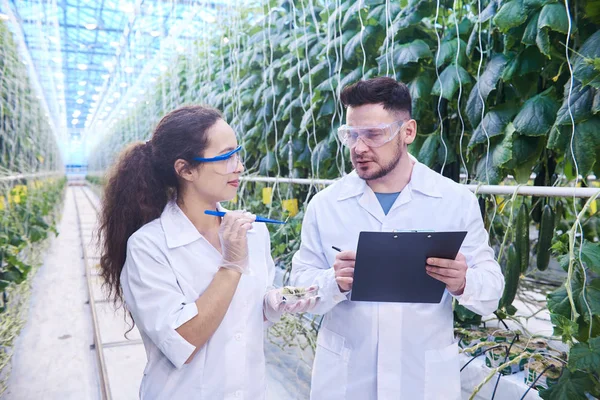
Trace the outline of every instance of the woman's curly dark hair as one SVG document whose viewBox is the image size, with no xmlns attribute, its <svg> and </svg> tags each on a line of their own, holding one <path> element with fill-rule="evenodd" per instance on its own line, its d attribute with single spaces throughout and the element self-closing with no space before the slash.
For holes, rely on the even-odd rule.
<svg viewBox="0 0 600 400">
<path fill-rule="evenodd" d="M 127 242 L 130 236 L 145 224 L 159 217 L 168 201 L 176 196 L 178 188 L 178 177 L 174 167 L 175 160 L 184 159 L 192 166 L 197 165 L 194 157 L 202 156 L 208 142 L 206 133 L 222 116 L 218 110 L 202 106 L 185 106 L 171 112 L 162 118 L 149 141 L 133 143 L 121 153 L 117 162 L 110 172 L 103 196 L 98 237 L 101 250 L 100 269 L 108 295 L 117 307 L 123 304 L 123 295 L 120 277 L 126 259 Z"/>
</svg>

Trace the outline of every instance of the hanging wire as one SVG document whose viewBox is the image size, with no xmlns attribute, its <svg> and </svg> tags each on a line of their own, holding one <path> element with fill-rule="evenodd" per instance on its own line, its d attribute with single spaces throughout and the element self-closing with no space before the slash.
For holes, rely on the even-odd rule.
<svg viewBox="0 0 600 400">
<path fill-rule="evenodd" d="M 456 9 L 458 5 L 458 1 L 455 1 L 454 13 L 455 19 L 456 36 L 457 44 L 457 51 L 455 61 L 456 74 L 459 84 L 458 100 L 458 104 L 457 111 L 461 126 L 461 132 L 459 142 L 459 152 L 461 160 L 461 163 L 465 172 L 466 177 L 464 183 L 468 183 L 468 169 L 463 155 L 462 148 L 463 139 L 465 134 L 465 126 L 464 119 L 462 115 L 461 107 L 462 93 L 463 89 L 458 67 L 459 63 L 459 57 L 461 49 L 461 44 L 459 26 L 459 22 L 457 17 L 457 13 Z"/>
<path fill-rule="evenodd" d="M 331 133 L 335 134 L 334 130 L 335 123 L 338 116 L 338 111 L 344 106 L 339 103 L 339 97 L 336 90 L 333 86 L 335 74 L 334 70 L 337 70 L 337 47 L 334 49 L 336 53 L 336 65 L 332 69 L 330 54 L 330 46 L 332 42 L 331 17 L 329 16 L 326 22 L 326 42 L 324 46 L 325 54 L 328 66 L 328 80 L 332 98 L 334 103 L 333 114 L 330 123 L 330 129 Z M 336 164 L 341 176 L 345 173 L 345 156 L 343 146 L 335 135 L 337 148 L 336 149 Z M 331 6 L 328 0 L 325 0 L 324 8 L 329 11 Z M 341 126 L 342 120 L 342 111 L 339 114 L 339 123 Z M 336 31 L 334 28 L 333 35 L 335 36 Z M 337 76 L 338 84 L 339 87 L 339 76 Z"/>
<path fill-rule="evenodd" d="M 441 142 L 444 148 L 444 160 L 442 164 L 440 174 L 443 174 L 447 159 L 448 153 L 448 149 L 443 136 L 444 133 L 443 128 L 444 123 L 442 114 L 441 113 L 441 104 L 444 94 L 444 87 L 443 83 L 440 78 L 439 69 L 439 60 L 441 49 L 441 38 L 438 29 L 438 22 L 440 7 L 440 0 L 436 0 L 436 13 L 434 23 L 434 28 L 438 46 L 436 54 L 435 65 L 437 80 L 440 85 L 440 94 L 438 98 L 437 107 L 437 111 L 439 122 L 440 136 Z"/>
<path fill-rule="evenodd" d="M 363 56 L 362 68 L 361 73 L 361 79 L 364 79 L 365 75 L 366 59 L 366 53 L 363 40 L 363 36 L 365 29 L 365 28 L 362 16 L 363 2 L 363 0 L 359 0 L 358 5 L 358 15 L 360 23 L 360 44 Z"/>
<path fill-rule="evenodd" d="M 386 26 L 385 52 L 386 70 L 386 76 L 389 76 L 390 62 L 388 58 L 389 56 L 389 29 L 390 19 L 389 0 L 386 0 L 385 3 Z M 393 63 L 393 58 L 392 60 L 392 65 Z"/>
<path fill-rule="evenodd" d="M 564 3 L 568 21 L 568 27 L 565 45 L 565 54 L 569 71 L 569 89 L 567 99 L 568 112 L 572 128 L 570 142 L 570 150 L 573 163 L 575 167 L 575 188 L 579 183 L 579 168 L 574 149 L 574 143 L 576 130 L 574 116 L 572 110 L 571 101 L 574 83 L 574 74 L 569 52 L 569 44 L 572 31 L 572 24 L 569 0 L 565 0 Z M 577 233 L 580 237 L 578 257 L 577 261 L 582 270 L 583 281 L 582 290 L 582 298 L 590 316 L 589 331 L 589 337 L 592 337 L 593 321 L 591 308 L 586 297 L 587 275 L 582 258 L 582 254 L 584 242 L 584 238 L 583 227 L 578 217 L 578 213 L 576 197 L 573 195 L 573 210 L 576 217 L 575 223 L 576 227 L 573 241 L 574 245 L 577 239 Z"/>
<path fill-rule="evenodd" d="M 390 57 L 392 72 L 394 78 L 396 77 L 395 62 L 394 57 L 394 53 L 395 35 L 394 26 L 391 14 L 392 13 L 390 0 L 386 0 L 386 5 L 385 3 L 386 11 L 386 28 L 389 21 L 389 30 L 385 30 L 387 35 L 391 29 L 391 39 L 389 44 L 388 42 L 388 46 Z M 389 36 L 386 36 L 386 43 L 387 41 Z M 386 74 L 390 74 L 387 71 Z"/>
<path fill-rule="evenodd" d="M 314 114 L 314 108 L 313 97 L 314 99 L 312 76 L 313 75 L 309 52 L 308 27 L 306 20 L 306 14 L 307 12 L 303 1 L 302 3 L 303 26 L 305 41 L 304 40 L 305 48 L 305 54 L 308 71 L 308 76 L 309 98 L 308 97 L 309 105 L 308 109 L 311 115 L 312 127 L 312 134 L 315 146 L 318 144 L 318 140 L 316 132 L 316 120 Z M 320 163 L 317 163 L 315 174 L 314 164 L 311 162 L 311 167 L 313 176 L 319 178 L 319 173 Z M 311 154 L 311 161 L 314 149 L 310 146 L 310 139 L 308 142 L 309 150 Z M 312 3 L 310 3 L 310 4 L 312 8 Z"/>
</svg>

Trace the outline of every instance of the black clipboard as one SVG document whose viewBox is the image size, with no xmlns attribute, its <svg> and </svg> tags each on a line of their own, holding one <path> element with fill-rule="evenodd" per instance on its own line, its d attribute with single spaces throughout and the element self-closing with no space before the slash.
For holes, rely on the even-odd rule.
<svg viewBox="0 0 600 400">
<path fill-rule="evenodd" d="M 417 303 L 440 303 L 444 292 L 445 284 L 427 275 L 425 266 L 427 258 L 431 257 L 451 259 L 455 259 L 466 236 L 467 231 L 447 232 L 361 232 L 359 238 L 351 297 L 351 301 L 386 302 Z"/>
</svg>

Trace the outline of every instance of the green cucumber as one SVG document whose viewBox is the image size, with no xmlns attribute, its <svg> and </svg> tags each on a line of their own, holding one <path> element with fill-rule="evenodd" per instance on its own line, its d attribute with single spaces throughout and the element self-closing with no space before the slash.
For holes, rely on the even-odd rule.
<svg viewBox="0 0 600 400">
<path fill-rule="evenodd" d="M 503 294 L 499 304 L 501 308 L 506 307 L 511 305 L 515 297 L 521 272 L 521 267 L 518 255 L 514 245 L 510 244 L 507 251 L 507 262 L 504 271 L 505 285 Z"/>
<path fill-rule="evenodd" d="M 538 239 L 537 252 L 537 266 L 538 270 L 542 271 L 546 270 L 549 264 L 550 254 L 550 249 L 555 227 L 555 216 L 551 207 L 547 203 L 543 210 L 541 219 Z"/>
<path fill-rule="evenodd" d="M 529 215 L 526 203 L 522 203 L 521 207 L 520 207 L 516 218 L 515 237 L 515 247 L 521 268 L 521 273 L 525 273 L 529 265 Z"/>
</svg>

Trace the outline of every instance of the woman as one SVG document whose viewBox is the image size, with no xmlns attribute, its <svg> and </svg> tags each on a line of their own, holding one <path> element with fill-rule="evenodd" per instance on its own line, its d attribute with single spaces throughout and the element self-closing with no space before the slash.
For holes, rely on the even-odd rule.
<svg viewBox="0 0 600 400">
<path fill-rule="evenodd" d="M 100 233 L 103 249 L 101 260 L 102 275 L 115 302 L 123 301 L 139 328 L 148 358 L 140 390 L 141 399 L 261 399 L 265 397 L 265 363 L 263 349 L 264 321 L 276 322 L 283 312 L 307 312 L 314 306 L 314 298 L 287 307 L 279 289 L 268 290 L 274 279 L 274 265 L 270 253 L 269 233 L 264 224 L 254 223 L 255 216 L 244 211 L 228 212 L 222 219 L 204 214 L 205 210 L 222 209 L 218 202 L 232 199 L 236 193 L 243 167 L 235 134 L 217 110 L 199 106 L 187 106 L 171 112 L 162 119 L 148 142 L 134 144 L 123 152 L 109 179 L 103 200 Z"/>
</svg>

